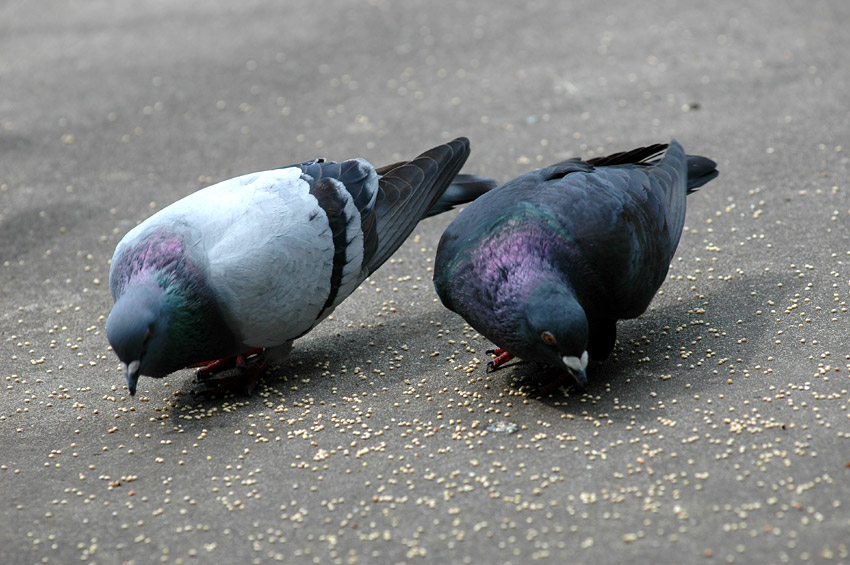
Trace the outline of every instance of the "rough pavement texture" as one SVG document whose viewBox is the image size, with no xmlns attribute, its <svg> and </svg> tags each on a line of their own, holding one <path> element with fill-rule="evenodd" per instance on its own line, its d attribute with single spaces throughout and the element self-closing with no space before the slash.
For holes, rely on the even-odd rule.
<svg viewBox="0 0 850 565">
<path fill-rule="evenodd" d="M 322 2 L 88 2 L 11 0 L 0 6 L 0 354 L 4 392 L 0 400 L 0 563 L 230 563 L 565 563 L 850 563 L 850 193 L 848 71 L 850 4 L 838 2 L 668 2 L 638 7 L 626 2 Z M 644 318 L 621 323 L 615 356 L 591 376 L 587 395 L 568 388 L 543 399 L 534 392 L 539 367 L 523 363 L 486 375 L 488 343 L 438 304 L 430 280 L 434 247 L 453 214 L 424 221 L 409 242 L 326 322 L 297 343 L 289 362 L 268 374 L 253 397 L 207 398 L 186 370 L 159 381 L 142 377 L 137 398 L 130 398 L 102 328 L 109 310 L 108 263 L 119 237 L 155 210 L 203 186 L 234 175 L 322 156 L 390 163 L 458 135 L 470 136 L 474 151 L 465 170 L 505 179 L 569 156 L 593 156 L 677 137 L 688 151 L 716 158 L 722 176 L 689 198 L 687 226 L 668 280 Z"/>
</svg>

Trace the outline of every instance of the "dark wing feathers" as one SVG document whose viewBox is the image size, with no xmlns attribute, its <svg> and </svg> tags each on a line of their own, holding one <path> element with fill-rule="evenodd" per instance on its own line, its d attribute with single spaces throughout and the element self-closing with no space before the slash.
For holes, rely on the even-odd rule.
<svg viewBox="0 0 850 565">
<path fill-rule="evenodd" d="M 469 154 L 469 141 L 465 138 L 458 139 L 431 149 L 411 161 L 392 164 L 376 169 L 363 159 L 354 159 L 337 163 L 319 159 L 292 166 L 300 168 L 305 175 L 313 179 L 313 192 L 330 217 L 334 212 L 329 207 L 340 203 L 334 191 L 344 189 L 350 194 L 361 216 L 361 227 L 364 238 L 363 264 L 366 273 L 371 273 L 387 260 L 410 234 L 420 219 L 449 209 L 453 206 L 470 200 L 496 186 L 492 179 L 470 175 L 462 176 L 457 187 L 444 201 L 440 199 L 457 175 Z M 340 219 L 331 219 L 335 245 L 338 237 L 344 237 L 344 229 L 347 222 Z M 342 250 L 337 246 L 337 254 Z"/>
<path fill-rule="evenodd" d="M 377 251 L 368 263 L 369 272 L 373 272 L 393 253 L 410 234 L 418 222 L 440 198 L 460 170 L 469 155 L 469 141 L 465 138 L 459 138 L 450 142 L 431 149 L 418 157 L 385 173 L 379 180 L 379 191 L 375 206 L 376 230 L 379 242 Z"/>
<path fill-rule="evenodd" d="M 666 201 L 665 217 L 657 219 L 663 220 L 669 238 L 666 259 L 668 265 L 677 247 L 684 224 L 686 209 L 687 183 L 687 158 L 681 145 L 677 141 L 672 140 L 663 158 L 654 166 L 648 169 L 647 175 L 652 179 L 652 188 L 655 193 L 664 196 Z"/>
<path fill-rule="evenodd" d="M 648 146 L 616 153 L 610 155 L 588 159 L 586 162 L 596 167 L 630 164 L 647 163 L 652 159 L 659 157 L 667 148 L 669 144 L 656 144 Z"/>
<path fill-rule="evenodd" d="M 591 165 L 578 159 L 570 159 L 545 168 L 541 169 L 535 173 L 529 173 L 537 178 L 537 182 L 546 182 L 558 180 L 572 173 L 581 172 L 589 172 L 594 169 Z"/>
<path fill-rule="evenodd" d="M 618 165 L 596 166 L 592 173 L 584 176 L 589 181 L 586 186 L 573 192 L 578 200 L 570 206 L 570 217 L 561 217 L 581 243 L 581 250 L 588 264 L 592 265 L 609 296 L 616 301 L 620 317 L 631 317 L 644 311 L 657 288 L 663 281 L 681 235 L 686 205 L 685 175 L 687 158 L 678 142 L 672 141 L 662 159 L 647 164 L 623 162 L 624 156 L 617 156 Z M 624 153 L 642 161 L 656 157 L 659 145 Z M 593 218 L 586 217 L 590 211 L 598 212 Z M 578 176 L 568 181 L 576 184 L 579 180 Z"/>
<path fill-rule="evenodd" d="M 400 166 L 406 164 L 406 161 L 402 161 L 379 167 L 375 168 L 376 172 L 379 176 L 383 176 L 383 175 Z"/>
<path fill-rule="evenodd" d="M 669 144 L 656 144 L 586 160 L 578 158 L 572 158 L 539 170 L 542 180 L 554 180 L 575 172 L 590 172 L 596 168 L 617 166 L 633 164 L 638 165 L 644 165 L 649 164 L 651 159 L 658 158 L 667 148 Z"/>
<path fill-rule="evenodd" d="M 375 254 L 366 266 L 369 273 L 374 272 L 398 248 L 422 216 L 415 211 L 420 208 L 428 209 L 424 203 L 426 192 L 424 185 L 429 173 L 433 175 L 437 164 L 432 161 L 421 161 L 417 164 L 407 163 L 395 169 L 381 178 L 375 217 L 376 221 L 375 230 L 378 235 L 379 244 Z"/>
<path fill-rule="evenodd" d="M 591 177 L 607 183 L 616 191 L 622 191 L 634 199 L 633 207 L 641 207 L 641 220 L 636 229 L 644 229 L 653 234 L 660 230 L 666 232 L 668 244 L 663 251 L 671 257 L 679 241 L 684 220 L 686 191 L 682 189 L 684 183 L 683 174 L 690 176 L 687 167 L 693 161 L 697 161 L 703 184 L 715 176 L 714 163 L 706 158 L 686 156 L 680 144 L 674 140 L 669 144 L 657 144 L 587 161 L 592 167 Z M 665 150 L 663 157 L 658 160 L 659 152 Z M 627 209 L 622 212 L 628 216 L 631 212 Z"/>
</svg>

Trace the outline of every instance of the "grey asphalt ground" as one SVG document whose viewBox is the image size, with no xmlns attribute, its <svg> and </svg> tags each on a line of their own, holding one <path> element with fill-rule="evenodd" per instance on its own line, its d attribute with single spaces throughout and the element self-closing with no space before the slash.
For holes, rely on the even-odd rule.
<svg viewBox="0 0 850 565">
<path fill-rule="evenodd" d="M 850 563 L 850 94 L 850 3 L 834 1 L 688 2 L 484 1 L 166 2 L 8 0 L 0 4 L 0 317 L 0 563 Z M 465 170 L 503 180 L 570 156 L 589 157 L 676 138 L 690 151 L 716 158 L 722 176 L 689 198 L 687 226 L 667 281 L 644 318 L 620 323 L 616 355 L 591 373 L 587 394 L 568 387 L 543 398 L 534 380 L 548 372 L 530 363 L 486 374 L 489 343 L 439 304 L 429 279 L 439 235 L 455 213 L 424 221 L 400 251 L 316 330 L 299 341 L 289 361 L 268 374 L 251 397 L 209 398 L 186 370 L 162 380 L 143 378 L 131 399 L 103 331 L 111 305 L 107 272 L 113 248 L 126 231 L 161 207 L 219 179 L 323 156 L 334 159 L 362 156 L 379 165 L 405 158 L 458 135 L 469 136 L 474 150 Z"/>
</svg>

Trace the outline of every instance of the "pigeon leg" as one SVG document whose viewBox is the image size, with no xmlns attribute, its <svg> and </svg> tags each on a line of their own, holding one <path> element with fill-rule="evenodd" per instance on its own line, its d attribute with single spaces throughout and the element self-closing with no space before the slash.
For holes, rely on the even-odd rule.
<svg viewBox="0 0 850 565">
<path fill-rule="evenodd" d="M 567 386 L 571 386 L 584 393 L 586 389 L 576 382 L 575 378 L 566 371 L 558 371 L 560 373 L 541 383 L 537 392 L 542 396 L 548 396 L 558 391 L 562 387 Z"/>
<path fill-rule="evenodd" d="M 197 376 L 203 378 L 216 374 L 240 365 L 244 367 L 247 359 L 255 355 L 262 353 L 263 348 L 255 348 L 241 355 L 237 356 L 228 357 L 216 360 L 190 365 L 189 368 L 198 368 Z"/>
<path fill-rule="evenodd" d="M 487 351 L 488 354 L 492 354 L 496 357 L 488 363 L 486 371 L 489 373 L 503 367 L 507 363 L 515 357 L 508 352 L 498 347 L 496 349 Z"/>
<path fill-rule="evenodd" d="M 260 377 L 268 366 L 267 360 L 263 358 L 256 363 L 249 364 L 248 360 L 262 353 L 263 349 L 253 349 L 243 354 L 233 357 L 218 360 L 201 367 L 196 371 L 196 379 L 208 388 L 200 393 L 211 395 L 229 393 L 251 395 Z M 215 374 L 223 372 L 234 367 L 239 371 L 234 375 L 223 377 L 211 377 Z"/>
<path fill-rule="evenodd" d="M 606 320 L 602 321 L 598 321 L 590 327 L 590 332 L 587 349 L 591 359 L 595 361 L 602 361 L 606 359 L 613 350 L 616 342 L 616 320 Z"/>
</svg>

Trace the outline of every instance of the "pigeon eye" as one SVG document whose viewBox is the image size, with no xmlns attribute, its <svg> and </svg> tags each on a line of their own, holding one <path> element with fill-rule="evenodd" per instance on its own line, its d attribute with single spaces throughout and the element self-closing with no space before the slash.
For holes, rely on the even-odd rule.
<svg viewBox="0 0 850 565">
<path fill-rule="evenodd" d="M 541 339 L 547 344 L 552 345 L 556 345 L 557 341 L 555 337 L 552 333 L 548 331 L 545 331 L 541 333 Z"/>
<path fill-rule="evenodd" d="M 148 329 L 146 335 L 144 339 L 144 342 L 147 342 L 150 338 L 152 336 L 153 330 L 153 325 L 150 325 Z"/>
</svg>

